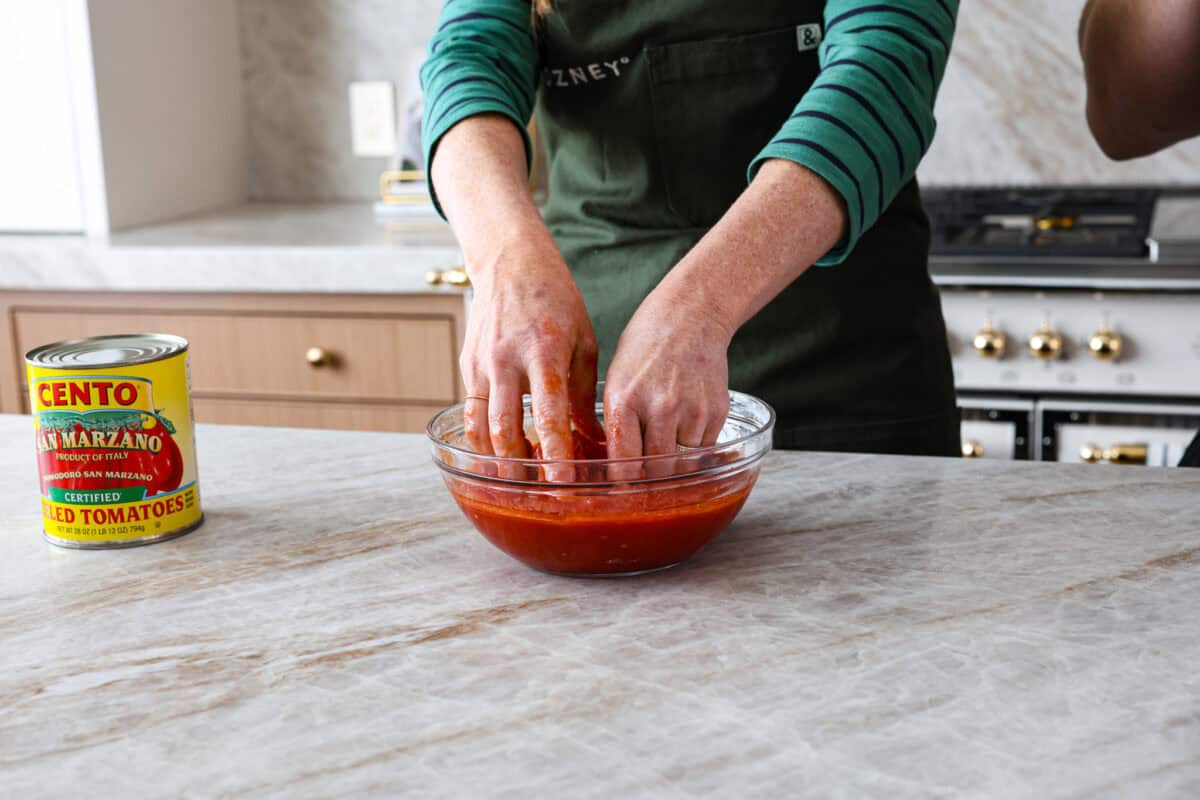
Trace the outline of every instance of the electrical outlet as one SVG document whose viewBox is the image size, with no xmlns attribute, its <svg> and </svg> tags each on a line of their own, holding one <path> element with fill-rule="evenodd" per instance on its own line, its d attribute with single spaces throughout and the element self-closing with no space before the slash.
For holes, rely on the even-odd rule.
<svg viewBox="0 0 1200 800">
<path fill-rule="evenodd" d="M 349 85 L 349 99 L 353 154 L 360 157 L 391 157 L 396 151 L 396 101 L 394 84 L 387 81 L 368 81 L 364 82 L 354 82 Z"/>
</svg>

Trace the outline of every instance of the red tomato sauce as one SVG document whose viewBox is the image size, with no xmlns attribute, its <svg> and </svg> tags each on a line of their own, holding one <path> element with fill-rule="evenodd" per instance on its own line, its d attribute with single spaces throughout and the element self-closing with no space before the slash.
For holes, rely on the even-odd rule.
<svg viewBox="0 0 1200 800">
<path fill-rule="evenodd" d="M 454 480 L 449 486 L 462 511 L 494 546 L 529 566 L 554 573 L 603 575 L 638 572 L 666 567 L 687 559 L 729 525 L 741 509 L 758 475 L 756 469 L 705 484 L 685 486 L 678 485 L 629 494 L 555 496 L 535 493 L 501 492 Z"/>
</svg>

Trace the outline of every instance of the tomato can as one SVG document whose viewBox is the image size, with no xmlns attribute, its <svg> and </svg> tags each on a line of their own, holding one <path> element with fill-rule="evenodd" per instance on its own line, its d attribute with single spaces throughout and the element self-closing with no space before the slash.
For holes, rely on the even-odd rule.
<svg viewBox="0 0 1200 800">
<path fill-rule="evenodd" d="M 34 420 L 44 534 L 51 543 L 65 547 L 91 549 L 136 546 L 176 537 L 197 528 L 203 520 L 198 482 L 186 339 L 168 334 L 131 334 L 103 336 L 58 342 L 33 349 L 25 355 L 30 405 Z"/>
</svg>

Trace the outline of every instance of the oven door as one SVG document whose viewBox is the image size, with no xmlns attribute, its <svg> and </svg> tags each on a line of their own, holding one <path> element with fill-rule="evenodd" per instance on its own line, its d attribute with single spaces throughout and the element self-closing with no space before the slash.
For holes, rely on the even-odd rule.
<svg viewBox="0 0 1200 800">
<path fill-rule="evenodd" d="M 1191 405 L 1045 400 L 1037 403 L 1042 459 L 1071 463 L 1104 463 L 1130 465 L 1177 466 L 1186 448 L 1200 427 L 1200 406 Z"/>
<path fill-rule="evenodd" d="M 960 395 L 958 401 L 962 414 L 962 453 L 964 457 L 1011 460 L 1026 460 L 1032 457 L 1033 427 L 1035 411 L 1034 401 L 982 396 L 967 396 Z"/>
</svg>

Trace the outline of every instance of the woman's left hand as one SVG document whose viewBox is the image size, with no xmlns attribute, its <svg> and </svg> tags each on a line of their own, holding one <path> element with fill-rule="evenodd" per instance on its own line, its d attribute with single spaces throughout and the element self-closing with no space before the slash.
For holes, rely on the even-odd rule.
<svg viewBox="0 0 1200 800">
<path fill-rule="evenodd" d="M 675 453 L 677 443 L 689 447 L 714 445 L 725 421 L 729 406 L 727 352 L 734 331 L 712 310 L 677 295 L 662 284 L 640 306 L 622 333 L 606 378 L 604 402 L 606 432 L 610 458 Z"/>
<path fill-rule="evenodd" d="M 609 454 L 611 458 L 673 453 L 678 443 L 689 447 L 714 445 L 724 423 L 729 406 L 727 352 L 734 332 L 844 236 L 847 220 L 842 199 L 824 179 L 801 165 L 778 158 L 766 160 L 746 191 L 644 300 L 623 332 L 607 374 L 604 401 Z"/>
</svg>

